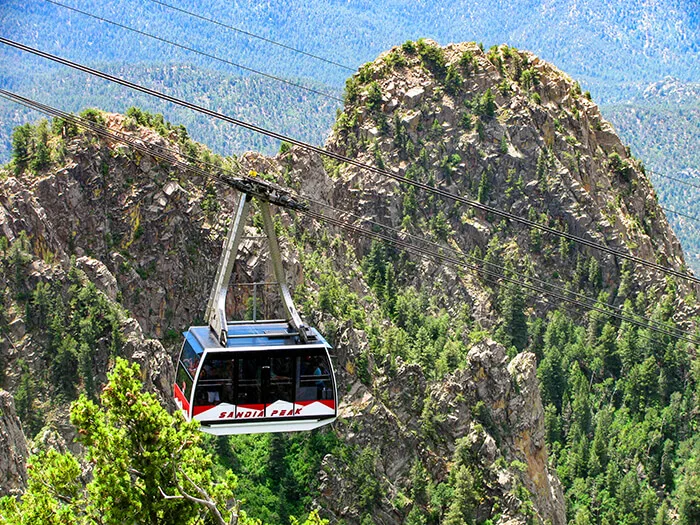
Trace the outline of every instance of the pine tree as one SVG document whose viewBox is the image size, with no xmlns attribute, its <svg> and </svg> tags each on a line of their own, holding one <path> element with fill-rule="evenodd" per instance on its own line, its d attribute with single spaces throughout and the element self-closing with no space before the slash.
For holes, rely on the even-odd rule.
<svg viewBox="0 0 700 525">
<path fill-rule="evenodd" d="M 32 146 L 33 128 L 30 123 L 25 125 L 19 126 L 13 131 L 12 138 L 12 160 L 14 164 L 14 168 L 15 174 L 19 174 L 26 166 L 30 156 Z"/>
<path fill-rule="evenodd" d="M 80 466 L 70 452 L 62 453 L 51 451 L 30 458 L 28 489 L 19 500 L 10 497 L 0 500 L 0 521 L 7 525 L 20 525 L 25 523 L 60 524 L 78 524 L 99 523 L 106 525 L 137 523 L 148 525 L 175 523 L 190 525 L 204 522 L 225 525 L 232 513 L 238 514 L 240 525 L 254 525 L 238 507 L 238 501 L 232 498 L 236 480 L 230 472 L 217 481 L 213 477 L 211 456 L 201 448 L 202 436 L 195 423 L 187 423 L 178 415 L 172 416 L 158 402 L 154 395 L 142 392 L 139 367 L 118 358 L 114 371 L 109 374 L 109 383 L 102 393 L 100 406 L 83 396 L 71 408 L 71 422 L 77 427 L 79 439 L 86 448 L 87 459 L 93 467 L 88 486 L 83 486 Z"/>
</svg>

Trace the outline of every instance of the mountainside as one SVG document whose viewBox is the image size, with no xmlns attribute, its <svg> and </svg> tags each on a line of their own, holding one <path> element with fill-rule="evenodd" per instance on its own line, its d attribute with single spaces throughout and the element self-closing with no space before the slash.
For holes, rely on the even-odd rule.
<svg viewBox="0 0 700 525">
<path fill-rule="evenodd" d="M 256 436 L 208 440 L 220 466 L 236 469 L 249 514 L 277 524 L 317 506 L 323 516 L 345 523 L 691 523 L 697 517 L 700 443 L 697 434 L 700 367 L 695 346 L 644 327 L 649 317 L 660 326 L 697 333 L 697 288 L 689 283 L 465 206 L 459 206 L 410 186 L 291 147 L 272 158 L 253 153 L 224 159 L 193 143 L 184 130 L 134 110 L 127 116 L 90 112 L 89 118 L 155 146 L 171 148 L 243 174 L 256 172 L 339 209 L 428 239 L 470 257 L 479 268 L 502 268 L 510 281 L 399 250 L 327 225 L 302 213 L 279 212 L 278 221 L 291 286 L 302 315 L 334 343 L 341 417 L 331 430 L 295 436 Z M 146 382 L 167 404 L 172 371 L 163 353 L 177 354 L 180 331 L 202 316 L 235 198 L 229 188 L 120 145 L 75 130 L 60 121 L 21 130 L 23 152 L 0 176 L 0 228 L 2 232 L 2 387 L 12 392 L 25 433 L 36 442 L 72 447 L 65 405 L 83 391 L 95 397 L 115 356 L 123 354 L 144 364 Z M 575 81 L 532 54 L 503 45 L 485 52 L 475 43 L 442 47 L 423 39 L 393 49 L 363 67 L 348 81 L 344 105 L 326 147 L 367 163 L 678 270 L 686 267 L 682 252 L 642 168 Z M 257 239 L 248 239 L 236 267 L 237 282 L 270 280 L 265 248 Z M 623 314 L 624 320 L 562 302 L 561 297 L 590 297 L 603 310 Z M 24 478 L 18 461 L 2 473 L 4 490 L 21 488 Z M 235 285 L 231 310 L 245 316 L 249 297 Z M 22 443 L 13 438 L 7 457 L 23 457 Z M 17 426 L 12 410 L 3 410 L 2 422 Z M 543 281 L 554 296 L 532 290 Z"/>
</svg>

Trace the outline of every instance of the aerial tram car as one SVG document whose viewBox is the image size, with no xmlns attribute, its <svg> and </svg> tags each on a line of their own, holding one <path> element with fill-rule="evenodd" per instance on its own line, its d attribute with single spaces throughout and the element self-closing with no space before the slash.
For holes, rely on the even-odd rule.
<svg viewBox="0 0 700 525">
<path fill-rule="evenodd" d="M 174 397 L 186 419 L 200 421 L 202 431 L 217 435 L 299 431 L 310 430 L 333 422 L 337 415 L 337 389 L 330 354 L 331 347 L 317 330 L 303 323 L 294 305 L 287 285 L 278 242 L 270 210 L 270 202 L 291 207 L 289 197 L 280 199 L 276 192 L 259 191 L 254 194 L 242 193 L 232 226 L 229 231 L 208 303 L 206 314 L 208 326 L 191 326 L 184 334 L 184 340 L 178 361 Z M 263 228 L 269 244 L 270 257 L 287 319 L 241 321 L 227 321 L 225 308 L 227 291 L 253 196 L 258 202 L 263 220 Z"/>
</svg>

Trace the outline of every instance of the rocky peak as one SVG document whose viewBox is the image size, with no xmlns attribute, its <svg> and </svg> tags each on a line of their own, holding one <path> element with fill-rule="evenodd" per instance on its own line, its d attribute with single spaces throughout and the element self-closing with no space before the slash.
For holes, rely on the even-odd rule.
<svg viewBox="0 0 700 525">
<path fill-rule="evenodd" d="M 338 152 L 351 153 L 366 162 L 536 221 L 678 270 L 686 268 L 682 250 L 659 206 L 657 198 L 640 162 L 632 157 L 587 93 L 582 93 L 579 85 L 559 70 L 530 53 L 499 45 L 485 52 L 475 44 L 452 44 L 441 47 L 428 39 L 394 48 L 364 66 L 347 83 L 345 108 L 327 145 Z M 385 218 L 395 226 L 422 233 L 434 230 L 436 214 L 442 213 L 461 248 L 466 252 L 477 246 L 483 254 L 494 235 L 511 240 L 518 247 L 512 254 L 525 255 L 537 272 L 561 285 L 571 280 L 577 255 L 598 259 L 606 283 L 619 282 L 623 261 L 545 236 L 535 239 L 525 226 L 480 214 L 464 206 L 438 203 L 429 195 L 418 210 L 411 190 L 378 175 L 359 174 L 359 168 L 339 166 L 336 171 L 346 185 L 357 187 L 359 206 L 366 215 Z M 642 267 L 635 268 L 635 285 L 647 290 L 663 282 L 662 275 Z M 566 256 L 559 262 L 546 255 L 562 247 Z M 681 282 L 681 297 L 693 289 Z"/>
</svg>

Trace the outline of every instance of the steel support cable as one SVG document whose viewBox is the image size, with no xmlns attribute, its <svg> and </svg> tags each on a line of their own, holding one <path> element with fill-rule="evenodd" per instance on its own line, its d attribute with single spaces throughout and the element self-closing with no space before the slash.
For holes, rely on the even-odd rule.
<svg viewBox="0 0 700 525">
<path fill-rule="evenodd" d="M 239 28 L 218 21 L 172 5 L 158 0 L 147 0 L 151 2 L 187 15 L 225 28 L 265 42 L 326 63 L 349 71 L 354 72 L 355 68 L 325 58 L 293 47 Z"/>
<path fill-rule="evenodd" d="M 296 146 L 379 175 L 416 187 L 444 198 L 466 205 L 484 212 L 493 214 L 557 236 L 562 237 L 587 247 L 638 263 L 649 268 L 699 284 L 700 278 L 618 250 L 601 244 L 539 223 L 450 192 L 446 190 L 410 179 L 387 170 L 378 168 L 348 157 L 259 126 L 250 123 L 139 85 L 57 56 L 2 37 L 0 37 L 0 42 L 92 75 L 192 110 Z"/>
<path fill-rule="evenodd" d="M 667 326 L 643 316 L 636 316 L 636 320 L 632 318 L 621 318 L 615 306 L 605 303 L 599 306 L 597 301 L 583 294 L 567 290 L 536 278 L 520 274 L 503 266 L 488 262 L 433 242 L 356 215 L 302 195 L 297 197 L 335 212 L 352 216 L 371 223 L 376 227 L 413 238 L 419 241 L 432 245 L 440 251 L 448 250 L 458 257 L 472 259 L 481 264 L 494 267 L 501 271 L 510 273 L 522 279 L 543 283 L 556 291 L 524 284 L 522 280 L 510 279 L 501 274 L 466 263 L 462 260 L 448 257 L 433 251 L 422 249 L 422 255 L 443 257 L 448 262 L 460 265 L 481 273 L 486 273 L 494 282 L 502 278 L 511 283 L 523 285 L 527 288 L 585 308 L 628 321 L 645 328 L 660 331 L 670 336 L 696 344 L 700 342 L 696 339 L 689 339 L 683 335 L 691 334 L 687 331 Z M 167 148 L 145 146 L 141 140 L 105 127 L 88 120 L 40 103 L 5 90 L 0 89 L 0 97 L 4 98 L 69 122 L 93 132 L 106 139 L 129 144 L 137 150 L 172 163 L 184 170 L 193 172 L 205 178 L 213 179 L 229 185 L 234 176 L 224 177 L 203 170 L 179 160 L 176 156 L 182 156 L 194 162 L 199 160 Z M 415 252 L 419 248 L 403 241 L 397 241 L 385 234 L 383 240 L 396 244 L 403 243 L 402 249 Z M 345 221 L 330 218 L 317 212 L 313 212 L 317 218 L 344 224 L 356 230 L 366 231 Z M 577 296 L 589 302 L 585 303 L 558 294 L 556 290 L 562 291 L 566 294 Z M 220 172 L 221 167 L 208 163 L 202 163 Z M 250 177 L 237 176 L 243 179 L 256 180 Z M 676 334 L 671 334 L 667 330 L 672 330 Z"/>
<path fill-rule="evenodd" d="M 679 183 L 698 189 L 700 189 L 700 185 L 678 178 L 664 174 L 651 170 L 650 173 L 651 175 L 672 180 Z"/>
<path fill-rule="evenodd" d="M 696 345 L 700 343 L 699 339 L 674 333 L 666 329 L 654 327 L 626 314 L 612 311 L 596 306 L 592 306 L 547 290 L 484 269 L 461 260 L 418 247 L 392 237 L 388 235 L 358 227 L 344 221 L 310 210 L 305 210 L 301 213 L 318 220 L 338 227 L 357 234 L 391 244 L 403 250 L 451 264 L 464 267 L 474 271 L 484 273 L 496 280 L 501 280 L 532 291 L 548 295 L 565 302 L 580 306 L 587 309 L 596 311 L 607 316 L 616 318 L 642 328 L 666 335 Z"/>
<path fill-rule="evenodd" d="M 338 102 L 343 102 L 342 98 L 306 86 L 274 75 L 269 74 L 247 66 L 217 56 L 152 34 L 93 14 L 59 2 L 55 0 L 44 0 L 44 1 L 64 8 L 112 25 L 161 42 L 212 59 L 273 80 L 313 93 Z"/>
<path fill-rule="evenodd" d="M 700 218 L 681 212 L 666 207 L 662 207 L 662 209 L 666 212 L 683 217 L 687 219 L 692 220 L 698 222 L 700 222 Z"/>
</svg>

